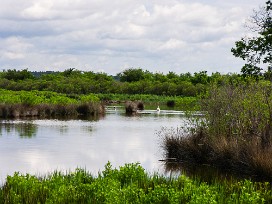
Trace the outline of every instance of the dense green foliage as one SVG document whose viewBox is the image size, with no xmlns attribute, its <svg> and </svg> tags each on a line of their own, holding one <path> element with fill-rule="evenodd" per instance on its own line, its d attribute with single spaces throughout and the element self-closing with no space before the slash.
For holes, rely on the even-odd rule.
<svg viewBox="0 0 272 204">
<path fill-rule="evenodd" d="M 142 167 L 138 164 L 128 164 L 118 169 L 113 168 L 109 162 L 98 176 L 93 176 L 84 170 L 78 169 L 74 172 L 64 174 L 60 172 L 55 172 L 45 177 L 38 177 L 27 174 L 23 175 L 16 173 L 12 176 L 8 176 L 5 183 L 0 189 L 0 203 L 26 203 L 30 204 L 35 203 L 93 203 L 154 203 L 195 203 L 207 204 L 214 203 L 268 203 L 272 201 L 271 189 L 268 183 L 255 183 L 248 180 L 228 182 L 226 181 L 216 181 L 209 183 L 204 182 L 197 179 L 193 180 L 184 175 L 174 178 L 163 177 L 157 174 L 152 175 L 148 175 Z"/>
<path fill-rule="evenodd" d="M 123 102 L 127 100 L 136 101 L 144 101 L 146 105 L 152 104 L 166 105 L 170 101 L 174 101 L 176 107 L 182 109 L 198 109 L 198 102 L 196 97 L 182 97 L 150 95 L 140 94 L 131 95 L 127 94 L 89 94 L 85 95 L 81 94 L 62 94 L 50 91 L 12 91 L 8 90 L 0 89 L 0 104 L 22 104 L 27 105 L 50 104 L 59 105 L 78 104 L 90 102 L 109 101 L 118 103 Z"/>
<path fill-rule="evenodd" d="M 34 72 L 32 73 L 26 70 L 19 71 L 11 70 L 3 71 L 0 75 L 0 88 L 17 91 L 20 90 L 31 91 L 29 90 L 50 91 L 68 94 L 87 94 L 91 93 L 102 94 L 145 94 L 171 96 L 195 96 L 205 91 L 211 82 L 219 83 L 226 78 L 235 78 L 240 76 L 234 75 L 222 75 L 218 73 L 213 73 L 210 77 L 205 70 L 193 75 L 189 73 L 179 75 L 170 71 L 168 74 L 157 73 L 153 73 L 140 69 L 129 69 L 119 73 L 116 77 L 110 76 L 104 73 L 84 72 L 72 69 L 65 70 L 64 72 L 52 72 L 40 73 Z"/>
<path fill-rule="evenodd" d="M 20 71 L 18 70 L 12 69 L 14 70 L 10 70 L 6 71 L 4 70 L 2 74 L 2 77 L 9 80 L 19 81 L 20 80 L 30 79 L 34 79 L 34 76 L 26 69 Z"/>
<path fill-rule="evenodd" d="M 246 83 L 241 83 L 238 85 L 232 85 L 228 84 L 219 87 L 215 86 L 211 87 L 209 91 L 202 102 L 202 108 L 205 112 L 205 124 L 209 135 L 214 137 L 223 136 L 229 138 L 236 138 L 241 141 L 246 140 L 248 143 L 252 138 L 257 137 L 259 142 L 267 144 L 271 141 L 272 133 L 272 83 L 268 81 L 261 81 L 257 82 L 249 81 Z"/>
<path fill-rule="evenodd" d="M 54 92 L 48 91 L 13 91 L 0 89 L 0 118 L 6 118 L 29 117 L 36 116 L 34 117 L 69 116 L 82 116 L 103 114 L 104 110 L 101 104 L 99 99 L 96 95 L 92 94 L 84 95 L 72 95 L 62 94 Z"/>
<path fill-rule="evenodd" d="M 12 91 L 8 90 L 0 89 L 0 104 L 23 104 L 28 105 L 49 104 L 60 104 L 64 105 L 71 104 L 77 104 L 87 102 L 99 102 L 99 98 L 95 95 L 94 94 L 82 95 L 74 95 L 60 94 L 55 92 L 47 91 Z"/>
</svg>

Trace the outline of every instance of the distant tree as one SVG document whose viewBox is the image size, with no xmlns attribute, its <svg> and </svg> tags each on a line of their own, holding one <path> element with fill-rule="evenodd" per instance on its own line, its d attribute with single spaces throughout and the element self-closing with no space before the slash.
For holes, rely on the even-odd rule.
<svg viewBox="0 0 272 204">
<path fill-rule="evenodd" d="M 33 71 L 31 72 L 34 77 L 38 78 L 44 75 L 54 74 L 58 74 L 60 72 L 50 71 Z"/>
<path fill-rule="evenodd" d="M 181 81 L 191 81 L 192 76 L 190 72 L 185 73 L 183 74 L 184 73 L 180 74 L 180 76 Z"/>
<path fill-rule="evenodd" d="M 76 69 L 74 68 L 68 68 L 70 69 L 66 69 L 62 74 L 64 75 L 62 76 L 69 77 L 73 74 L 71 73 L 74 73 L 76 72 Z"/>
<path fill-rule="evenodd" d="M 171 71 L 169 71 L 167 75 L 166 75 L 168 79 L 172 79 L 180 77 L 175 73 Z"/>
<path fill-rule="evenodd" d="M 166 82 L 167 81 L 167 77 L 162 73 L 155 73 L 154 76 L 154 80 L 157 81 L 162 82 Z"/>
<path fill-rule="evenodd" d="M 117 74 L 117 75 L 120 79 L 121 82 L 134 82 L 144 79 L 144 75 L 145 75 L 144 71 L 140 68 L 136 69 L 132 68 L 128 69 L 127 69 L 122 72 Z"/>
<path fill-rule="evenodd" d="M 231 51 L 235 57 L 241 58 L 246 61 L 246 63 L 241 70 L 243 76 L 256 76 L 260 75 L 262 69 L 258 66 L 261 64 L 268 64 L 268 71 L 271 72 L 272 66 L 272 12 L 271 14 L 272 8 L 272 2 L 269 0 L 266 2 L 266 6 L 260 8 L 260 10 L 254 12 L 250 19 L 250 23 L 246 25 L 250 30 L 259 34 L 255 37 L 249 38 L 245 37 L 235 43 L 235 48 L 232 48 Z"/>
<path fill-rule="evenodd" d="M 147 70 L 144 72 L 144 79 L 149 81 L 153 81 L 154 79 L 154 74 L 151 72 Z"/>
<path fill-rule="evenodd" d="M 16 81 L 28 79 L 33 79 L 35 78 L 31 72 L 26 69 L 20 70 L 22 71 L 14 69 L 12 70 L 10 69 L 6 71 L 4 70 L 1 76 L 6 79 Z"/>
<path fill-rule="evenodd" d="M 199 83 L 202 84 L 207 84 L 209 81 L 209 76 L 207 75 L 207 71 L 201 71 L 197 73 L 194 73 L 194 75 L 191 79 L 191 82 L 195 85 Z"/>
<path fill-rule="evenodd" d="M 97 72 L 99 73 L 95 73 L 94 76 L 94 80 L 102 82 L 103 81 L 113 81 L 113 77 L 111 76 L 106 75 L 108 74 L 101 72 Z"/>
</svg>

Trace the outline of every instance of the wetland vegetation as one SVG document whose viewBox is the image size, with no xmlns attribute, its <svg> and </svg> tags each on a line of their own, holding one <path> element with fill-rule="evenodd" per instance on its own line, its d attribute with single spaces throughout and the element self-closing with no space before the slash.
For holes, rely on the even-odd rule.
<svg viewBox="0 0 272 204">
<path fill-rule="evenodd" d="M 26 69 L 20 71 L 9 69 L 0 73 L 0 117 L 88 115 L 103 114 L 103 104 L 109 104 L 122 103 L 128 100 L 136 100 L 146 104 L 167 105 L 168 107 L 191 111 L 198 110 L 202 111 L 203 117 L 191 117 L 191 122 L 187 128 L 177 129 L 162 129 L 159 133 L 163 139 L 162 145 L 165 152 L 165 159 L 166 165 L 171 164 L 178 168 L 186 163 L 210 166 L 249 178 L 240 180 L 229 179 L 205 181 L 201 176 L 189 178 L 185 174 L 175 177 L 162 176 L 158 174 L 148 174 L 140 164 L 127 164 L 117 169 L 112 168 L 110 163 L 106 164 L 105 169 L 94 177 L 84 169 L 77 169 L 71 173 L 55 172 L 45 176 L 38 176 L 16 173 L 12 176 L 7 176 L 6 180 L 0 188 L 0 203 L 268 203 L 272 203 L 271 188 L 272 174 L 272 162 L 271 158 L 272 148 L 272 90 L 271 41 L 272 23 L 271 18 L 272 2 L 268 0 L 260 11 L 255 11 L 251 20 L 256 26 L 250 26 L 258 35 L 252 38 L 243 38 L 235 44 L 231 51 L 236 56 L 248 61 L 241 70 L 241 74 L 227 74 L 213 73 L 209 76 L 205 70 L 192 74 L 191 73 L 177 74 L 171 71 L 167 74 L 150 72 L 139 68 L 131 68 L 112 76 L 105 73 L 84 72 L 71 68 L 61 72 L 31 72 Z M 263 71 L 258 64 L 267 65 L 267 70 Z"/>
<path fill-rule="evenodd" d="M 271 140 L 272 134 L 272 86 L 271 82 L 265 81 L 254 82 L 248 81 L 247 83 L 236 85 L 227 84 L 223 86 L 212 86 L 209 91 L 201 100 L 201 109 L 203 112 L 203 116 L 195 119 L 190 127 L 185 131 L 181 131 L 165 130 L 160 133 L 164 135 L 164 148 L 166 153 L 165 158 L 174 158 L 178 162 L 185 162 L 215 166 L 224 170 L 251 176 L 261 180 L 272 181 L 272 162 L 271 158 L 272 146 Z"/>
<path fill-rule="evenodd" d="M 16 173 L 12 176 L 8 176 L 6 182 L 0 189 L 0 203 L 59 203 L 164 203 L 199 203 L 203 204 L 218 203 L 270 203 L 272 200 L 270 183 L 265 183 L 253 182 L 249 180 L 237 181 L 213 181 L 208 183 L 197 178 L 193 179 L 183 175 L 174 178 L 162 176 L 155 173 L 149 175 L 138 163 L 130 164 L 126 164 L 118 169 L 112 167 L 110 163 L 107 163 L 103 171 L 98 174 L 98 176 L 93 176 L 84 169 L 77 169 L 73 172 L 68 172 L 65 174 L 61 172 L 55 172 L 46 176 L 33 176 L 28 174 L 24 175 Z"/>
<path fill-rule="evenodd" d="M 61 116 L 94 115 L 103 114 L 104 110 L 102 105 L 99 101 L 98 97 L 91 94 L 78 96 L 76 97 L 78 98 L 66 96 L 65 94 L 61 94 L 49 91 L 13 91 L 0 89 L 0 117 L 4 118 L 31 117 L 42 117 Z"/>
<path fill-rule="evenodd" d="M 271 181 L 271 161 L 269 156 L 272 150 L 270 142 L 271 128 L 271 82 L 262 76 L 257 79 L 238 75 L 223 75 L 217 74 L 218 80 L 212 80 L 200 86 L 204 88 L 196 95 L 192 94 L 191 96 L 165 94 L 157 95 L 140 92 L 136 94 L 122 93 L 81 93 L 56 90 L 46 88 L 40 90 L 31 85 L 28 91 L 22 84 L 26 83 L 35 84 L 40 78 L 22 79 L 18 80 L 2 78 L 0 82 L 13 85 L 8 87 L 2 86 L 0 97 L 0 112 L 2 117 L 29 116 L 39 115 L 56 116 L 79 115 L 87 113 L 94 114 L 104 112 L 99 107 L 105 104 L 119 104 L 128 100 L 143 101 L 145 105 L 165 105 L 183 110 L 201 110 L 205 115 L 201 117 L 191 117 L 192 122 L 188 134 L 165 131 L 161 132 L 164 139 L 165 158 L 175 158 L 175 165 L 187 162 L 215 166 L 236 173 L 238 172 L 249 176 L 253 179 L 264 181 L 258 182 L 247 180 L 234 180 L 214 181 L 204 182 L 201 176 L 190 178 L 184 175 L 172 178 L 160 175 L 148 175 L 139 164 L 131 164 L 116 170 L 106 166 L 104 171 L 96 177 L 81 168 L 72 173 L 55 172 L 46 176 L 23 175 L 17 172 L 12 176 L 7 176 L 6 180 L 0 190 L 0 194 L 2 203 L 99 203 L 184 203 L 271 203 L 271 186 L 265 181 Z M 70 82 L 69 76 L 62 76 L 64 73 L 52 73 L 47 75 L 48 78 L 59 75 Z M 122 82 L 113 78 L 114 83 L 126 84 L 135 82 Z M 31 73 L 25 70 L 15 71 L 16 75 L 23 72 Z M 89 104 L 95 104 L 92 112 Z M 8 70 L 3 72 L 14 72 L 14 70 Z M 123 170 L 128 172 L 125 177 Z M 85 75 L 79 71 L 79 75 Z M 137 171 L 141 172 L 139 177 Z M 58 83 L 57 79 L 54 83 Z"/>
</svg>

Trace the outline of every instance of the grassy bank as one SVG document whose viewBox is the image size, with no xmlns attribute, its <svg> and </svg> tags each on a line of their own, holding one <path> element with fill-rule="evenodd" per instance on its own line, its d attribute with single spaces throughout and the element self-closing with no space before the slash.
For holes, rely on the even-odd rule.
<svg viewBox="0 0 272 204">
<path fill-rule="evenodd" d="M 163 147 L 167 158 L 175 158 L 179 162 L 186 162 L 198 164 L 207 164 L 211 166 L 215 166 L 224 170 L 251 176 L 256 179 L 272 181 L 272 161 L 271 157 L 272 149 L 272 84 L 268 82 L 259 81 L 261 82 L 249 82 L 242 84 L 234 85 L 228 84 L 218 87 L 216 86 L 211 88 L 209 93 L 202 99 L 201 106 L 205 116 L 194 121 L 186 134 L 176 131 L 177 132 L 166 130 L 160 133 L 164 136 Z"/>
<path fill-rule="evenodd" d="M 43 177 L 39 177 L 27 174 L 23 175 L 16 173 L 12 176 L 8 176 L 5 183 L 0 189 L 0 203 L 58 203 L 164 203 L 210 203 L 270 203 L 272 199 L 271 189 L 268 183 L 262 183 L 252 182 L 248 180 L 229 182 L 225 181 L 220 183 L 216 181 L 208 184 L 197 179 L 193 180 L 183 175 L 176 178 L 168 178 L 155 174 L 151 175 L 146 173 L 144 169 L 138 164 L 127 164 L 117 169 L 114 168 L 108 163 L 103 171 L 96 177 L 84 170 L 78 169 L 74 172 L 64 174 L 60 172 L 55 172 Z"/>
<path fill-rule="evenodd" d="M 125 101 L 142 101 L 146 108 L 155 108 L 159 105 L 163 106 L 166 110 L 168 108 L 182 110 L 194 110 L 198 109 L 198 101 L 196 97 L 175 97 L 151 95 L 139 95 L 117 94 L 90 94 L 86 95 L 70 94 L 63 94 L 50 91 L 13 91 L 0 89 L 0 117 L 4 118 L 11 117 L 20 117 L 39 116 L 43 117 L 60 116 L 89 115 L 95 115 L 103 113 L 104 111 L 102 104 L 125 104 Z"/>
<path fill-rule="evenodd" d="M 93 115 L 102 114 L 104 110 L 100 102 L 98 97 L 92 94 L 88 95 L 68 95 L 47 91 L 18 91 L 0 90 L 0 117 L 4 118 L 15 117 L 27 117 L 38 116 L 42 117 L 61 116 Z"/>
<path fill-rule="evenodd" d="M 148 107 L 153 107 L 151 106 L 157 107 L 158 105 L 174 109 L 183 110 L 199 110 L 199 106 L 198 99 L 197 97 L 191 97 L 171 96 L 164 96 L 145 94 L 97 94 L 96 96 L 101 100 L 107 103 L 123 103 L 128 100 L 131 101 L 141 101 Z"/>
</svg>

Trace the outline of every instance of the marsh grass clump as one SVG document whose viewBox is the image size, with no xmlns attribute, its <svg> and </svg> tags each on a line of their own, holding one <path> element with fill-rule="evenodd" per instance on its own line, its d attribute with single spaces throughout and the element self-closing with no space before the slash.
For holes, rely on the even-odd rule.
<svg viewBox="0 0 272 204">
<path fill-rule="evenodd" d="M 137 104 L 137 102 L 133 101 L 126 101 L 125 105 L 125 109 L 127 114 L 131 114 L 136 113 L 138 109 Z"/>
<path fill-rule="evenodd" d="M 79 115 L 84 115 L 86 116 L 91 115 L 95 115 L 104 113 L 104 107 L 99 103 L 90 102 L 88 103 L 86 102 L 81 104 L 76 107 L 76 110 Z"/>
<path fill-rule="evenodd" d="M 141 101 L 140 100 L 137 104 L 137 109 L 140 110 L 144 110 L 144 103 Z"/>
<path fill-rule="evenodd" d="M 171 107 L 171 108 L 175 106 L 175 101 L 173 100 L 168 100 L 166 103 L 167 107 Z"/>
<path fill-rule="evenodd" d="M 22 104 L 0 104 L 0 117 L 5 118 L 10 118 L 22 117 L 35 116 L 39 115 L 38 110 L 38 108 L 33 106 Z"/>
<path fill-rule="evenodd" d="M 3 118 L 7 118 L 30 117 L 41 117 L 70 116 L 78 116 L 78 115 L 82 116 L 97 115 L 102 114 L 104 113 L 104 109 L 102 105 L 100 103 L 96 102 L 88 102 L 90 103 L 85 102 L 87 103 L 73 104 L 39 104 L 35 105 L 15 104 L 0 104 L 0 117 Z"/>
<path fill-rule="evenodd" d="M 175 158 L 179 161 L 185 161 L 200 164 L 206 164 L 226 170 L 256 177 L 258 179 L 267 179 L 272 180 L 272 157 L 271 159 L 272 148 L 272 83 L 267 81 L 251 82 L 249 81 L 245 83 L 233 85 L 228 83 L 222 86 L 213 86 L 206 95 L 202 98 L 201 105 L 204 115 L 201 119 L 197 119 L 185 134 L 170 134 L 166 131 L 162 133 L 165 137 L 163 141 L 163 148 L 165 151 L 165 157 Z"/>
</svg>

